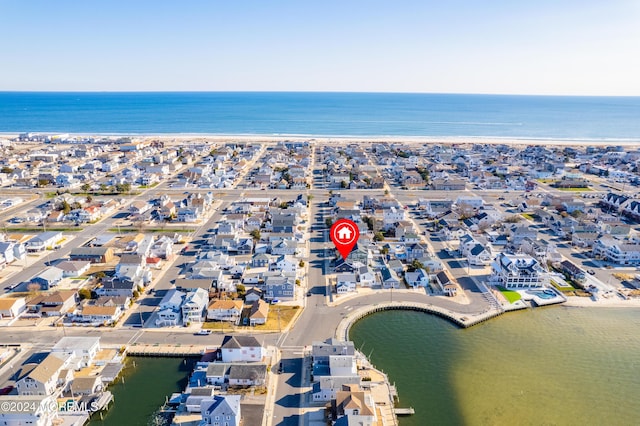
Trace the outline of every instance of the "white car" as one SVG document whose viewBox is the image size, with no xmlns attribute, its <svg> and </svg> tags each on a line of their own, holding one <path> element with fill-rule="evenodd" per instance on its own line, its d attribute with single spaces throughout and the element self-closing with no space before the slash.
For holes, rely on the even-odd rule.
<svg viewBox="0 0 640 426">
<path fill-rule="evenodd" d="M 195 333 L 197 335 L 209 335 L 213 332 L 210 330 L 206 329 L 202 329 Z"/>
</svg>

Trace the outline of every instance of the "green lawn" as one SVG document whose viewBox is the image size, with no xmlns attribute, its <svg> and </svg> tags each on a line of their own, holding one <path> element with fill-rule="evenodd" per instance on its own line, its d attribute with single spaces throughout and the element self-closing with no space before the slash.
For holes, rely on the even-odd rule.
<svg viewBox="0 0 640 426">
<path fill-rule="evenodd" d="M 509 302 L 509 303 L 513 303 L 521 299 L 521 295 L 517 292 L 515 291 L 509 290 L 501 286 L 495 286 Z"/>
<path fill-rule="evenodd" d="M 556 188 L 561 191 L 578 192 L 585 192 L 592 191 L 592 189 L 587 187 L 573 187 L 569 188 Z"/>
<path fill-rule="evenodd" d="M 521 213 L 521 217 L 522 216 L 526 219 L 530 220 L 531 221 L 535 221 L 535 219 L 532 214 L 528 213 Z"/>
</svg>

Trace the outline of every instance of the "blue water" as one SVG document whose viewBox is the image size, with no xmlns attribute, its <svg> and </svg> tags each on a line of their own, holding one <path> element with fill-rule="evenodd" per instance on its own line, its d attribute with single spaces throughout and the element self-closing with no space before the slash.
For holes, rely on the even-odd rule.
<svg viewBox="0 0 640 426">
<path fill-rule="evenodd" d="M 571 97 L 435 94 L 338 93 L 258 92 L 115 93 L 0 92 L 0 132 L 52 132 L 130 134 L 194 133 L 209 134 L 315 135 L 322 136 L 350 135 L 355 136 L 458 136 L 551 139 L 640 140 L 640 97 Z"/>
</svg>

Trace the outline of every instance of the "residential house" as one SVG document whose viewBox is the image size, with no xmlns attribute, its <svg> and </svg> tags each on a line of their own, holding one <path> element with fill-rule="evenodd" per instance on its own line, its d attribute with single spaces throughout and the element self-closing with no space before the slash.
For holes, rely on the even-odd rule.
<svg viewBox="0 0 640 426">
<path fill-rule="evenodd" d="M 284 276 L 268 276 L 265 278 L 264 293 L 265 300 L 287 300 L 285 301 L 293 300 L 295 296 L 295 283 L 292 278 Z"/>
<path fill-rule="evenodd" d="M 48 426 L 58 424 L 61 420 L 58 416 L 58 410 L 52 410 L 51 407 L 57 407 L 58 403 L 55 398 L 49 395 L 40 395 L 31 394 L 27 395 L 0 395 L 0 406 L 9 407 L 13 404 L 17 407 L 21 407 L 24 409 L 11 411 L 3 410 L 0 414 L 0 423 L 13 426 L 21 425 L 40 426 Z M 79 415 L 77 419 L 83 419 Z"/>
<path fill-rule="evenodd" d="M 357 281 L 357 277 L 355 273 L 341 273 L 336 275 L 336 292 L 339 294 L 343 294 L 356 291 Z"/>
<path fill-rule="evenodd" d="M 102 381 L 99 375 L 92 376 L 83 376 L 75 377 L 71 383 L 70 388 L 71 394 L 75 396 L 84 395 L 91 395 L 98 392 L 102 391 L 103 387 Z"/>
<path fill-rule="evenodd" d="M 244 305 L 242 300 L 220 300 L 212 300 L 207 309 L 207 318 L 208 320 L 232 322 L 234 324 L 238 326 Z"/>
<path fill-rule="evenodd" d="M 405 272 L 405 279 L 408 285 L 414 288 L 421 287 L 426 287 L 429 283 L 429 275 L 424 269 L 420 268 L 412 272 Z"/>
<path fill-rule="evenodd" d="M 252 326 L 265 324 L 268 318 L 269 309 L 269 305 L 265 301 L 261 300 L 256 300 L 252 302 L 250 311 L 249 316 L 249 324 Z"/>
<path fill-rule="evenodd" d="M 244 301 L 251 304 L 257 301 L 262 299 L 263 291 L 256 287 L 250 287 L 245 293 L 244 297 Z"/>
<path fill-rule="evenodd" d="M 181 319 L 181 309 L 185 296 L 185 292 L 175 289 L 169 289 L 165 294 L 158 306 L 158 314 L 155 322 L 157 326 L 175 326 L 179 324 Z"/>
<path fill-rule="evenodd" d="M 79 247 L 71 250 L 69 257 L 71 261 L 88 261 L 91 263 L 108 263 L 112 261 L 114 256 L 113 248 L 109 247 Z"/>
<path fill-rule="evenodd" d="M 90 269 L 91 263 L 87 261 L 62 261 L 56 265 L 56 268 L 61 269 L 63 277 L 78 277 L 83 275 Z"/>
<path fill-rule="evenodd" d="M 59 357 L 50 352 L 42 361 L 36 364 L 24 364 L 18 373 L 17 379 L 15 385 L 18 395 L 46 395 L 55 396 L 60 389 L 58 380 L 63 369 L 66 369 L 66 360 Z"/>
<path fill-rule="evenodd" d="M 381 279 L 382 287 L 385 288 L 400 288 L 400 280 L 397 275 L 395 271 L 387 267 L 382 267 L 380 270 Z"/>
<path fill-rule="evenodd" d="M 77 295 L 76 291 L 70 290 L 62 290 L 49 294 L 42 294 L 37 296 L 29 301 L 27 307 L 30 315 L 38 315 L 50 317 L 58 316 L 62 316 L 73 310 L 77 302 Z"/>
<path fill-rule="evenodd" d="M 220 347 L 222 362 L 261 362 L 265 354 L 265 350 L 255 337 L 251 336 L 237 335 L 239 336 L 225 336 Z"/>
<path fill-rule="evenodd" d="M 106 306 L 86 305 L 82 307 L 81 312 L 76 315 L 75 318 L 78 322 L 83 322 L 97 325 L 102 324 L 110 325 L 116 323 L 123 313 L 122 309 L 118 306 Z"/>
<path fill-rule="evenodd" d="M 605 236 L 596 241 L 593 246 L 592 252 L 594 257 L 620 265 L 640 265 L 640 244 L 627 239 L 620 240 L 609 236 Z"/>
<path fill-rule="evenodd" d="M 6 298 L 0 298 L 0 319 L 4 319 L 8 318 L 11 319 L 16 318 L 26 310 L 26 299 L 23 297 L 12 298 L 14 297 Z"/>
<path fill-rule="evenodd" d="M 548 282 L 548 277 L 547 273 L 536 259 L 528 255 L 524 255 L 520 254 L 516 255 L 501 253 L 495 259 L 491 265 L 492 271 L 490 282 L 498 284 L 510 289 L 515 288 L 522 288 L 541 287 Z"/>
<path fill-rule="evenodd" d="M 340 390 L 336 392 L 336 396 L 331 402 L 332 419 L 336 421 L 334 425 L 341 426 L 356 424 L 364 426 L 372 426 L 378 423 L 377 408 L 370 389 L 366 390 L 357 384 L 344 384 Z"/>
<path fill-rule="evenodd" d="M 56 267 L 49 267 L 42 272 L 31 279 L 31 282 L 40 286 L 40 290 L 48 290 L 53 287 L 59 284 L 63 277 L 63 271 Z"/>
<path fill-rule="evenodd" d="M 188 292 L 181 307 L 183 320 L 184 324 L 199 323 L 203 320 L 209 299 L 209 292 L 199 288 L 195 290 Z"/>
<path fill-rule="evenodd" d="M 54 247 L 62 238 L 62 232 L 56 231 L 47 231 L 49 232 L 44 232 L 33 237 L 26 242 L 26 250 L 29 252 L 40 252 L 45 250 L 45 249 Z"/>
<path fill-rule="evenodd" d="M 259 363 L 253 363 L 251 364 L 232 364 L 229 369 L 228 381 L 230 386 L 241 386 L 245 387 L 252 386 L 264 386 L 266 377 L 267 367 L 265 364 Z"/>
<path fill-rule="evenodd" d="M 456 296 L 458 288 L 451 278 L 447 272 L 441 270 L 436 276 L 436 281 L 439 286 L 442 290 L 444 294 L 450 297 Z"/>
<path fill-rule="evenodd" d="M 240 395 L 227 395 L 223 396 L 215 396 L 211 399 L 206 399 L 201 402 L 201 407 L 202 425 L 235 426 L 240 426 L 241 416 L 241 412 Z"/>
</svg>

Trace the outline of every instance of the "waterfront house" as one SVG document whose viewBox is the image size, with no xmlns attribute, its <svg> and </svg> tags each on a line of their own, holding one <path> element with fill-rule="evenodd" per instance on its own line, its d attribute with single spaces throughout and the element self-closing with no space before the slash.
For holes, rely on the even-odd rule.
<svg viewBox="0 0 640 426">
<path fill-rule="evenodd" d="M 99 392 L 103 389 L 103 384 L 100 375 L 96 375 L 94 376 L 85 376 L 75 377 L 70 385 L 71 394 L 74 396 L 85 395 L 90 395 Z"/>
<path fill-rule="evenodd" d="M 345 384 L 336 394 L 335 398 L 331 402 L 332 419 L 336 420 L 336 425 L 349 425 L 353 424 L 364 425 L 373 425 L 377 423 L 376 405 L 370 390 L 366 390 L 357 384 Z M 346 422 L 341 419 L 347 419 Z"/>
<path fill-rule="evenodd" d="M 221 352 L 221 357 L 223 362 L 260 362 L 265 355 L 265 350 L 255 337 L 251 336 L 225 336 L 220 348 Z"/>
<path fill-rule="evenodd" d="M 60 383 L 58 381 L 60 374 L 66 367 L 66 360 L 59 357 L 52 353 L 48 353 L 44 359 L 38 363 L 28 364 L 23 364 L 18 374 L 15 386 L 19 395 L 55 395 L 58 393 L 60 384 L 66 387 L 66 383 Z"/>
<path fill-rule="evenodd" d="M 548 282 L 548 275 L 537 260 L 529 255 L 517 254 L 518 255 L 500 253 L 491 264 L 492 274 L 490 278 L 490 282 L 504 286 L 506 288 L 520 288 L 541 287 Z"/>
<path fill-rule="evenodd" d="M 190 392 L 187 397 L 185 401 L 185 407 L 188 413 L 199 413 L 202 401 L 207 400 L 211 400 L 214 395 L 214 387 L 190 387 Z"/>
<path fill-rule="evenodd" d="M 228 381 L 230 386 L 240 386 L 244 387 L 253 386 L 264 386 L 266 377 L 267 368 L 266 364 L 256 363 L 250 364 L 232 364 L 229 369 Z"/>
<path fill-rule="evenodd" d="M 58 417 L 58 410 L 52 410 L 51 407 L 57 407 L 57 403 L 56 399 L 49 395 L 39 394 L 30 394 L 28 395 L 0 395 L 0 406 L 12 406 L 6 404 L 15 404 L 16 407 L 21 407 L 24 409 L 10 411 L 5 409 L 0 414 L 0 421 L 7 425 L 49 426 L 57 424 L 60 420 Z M 79 422 L 83 422 L 89 419 L 78 414 L 77 418 Z"/>
<path fill-rule="evenodd" d="M 220 386 L 224 384 L 228 378 L 229 370 L 232 364 L 228 363 L 220 362 L 212 362 L 207 365 L 206 372 L 206 383 L 209 385 Z"/>
<path fill-rule="evenodd" d="M 201 425 L 217 425 L 240 426 L 241 412 L 240 395 L 227 395 L 223 396 L 215 396 L 211 399 L 202 400 L 200 410 L 202 417 Z"/>
</svg>

